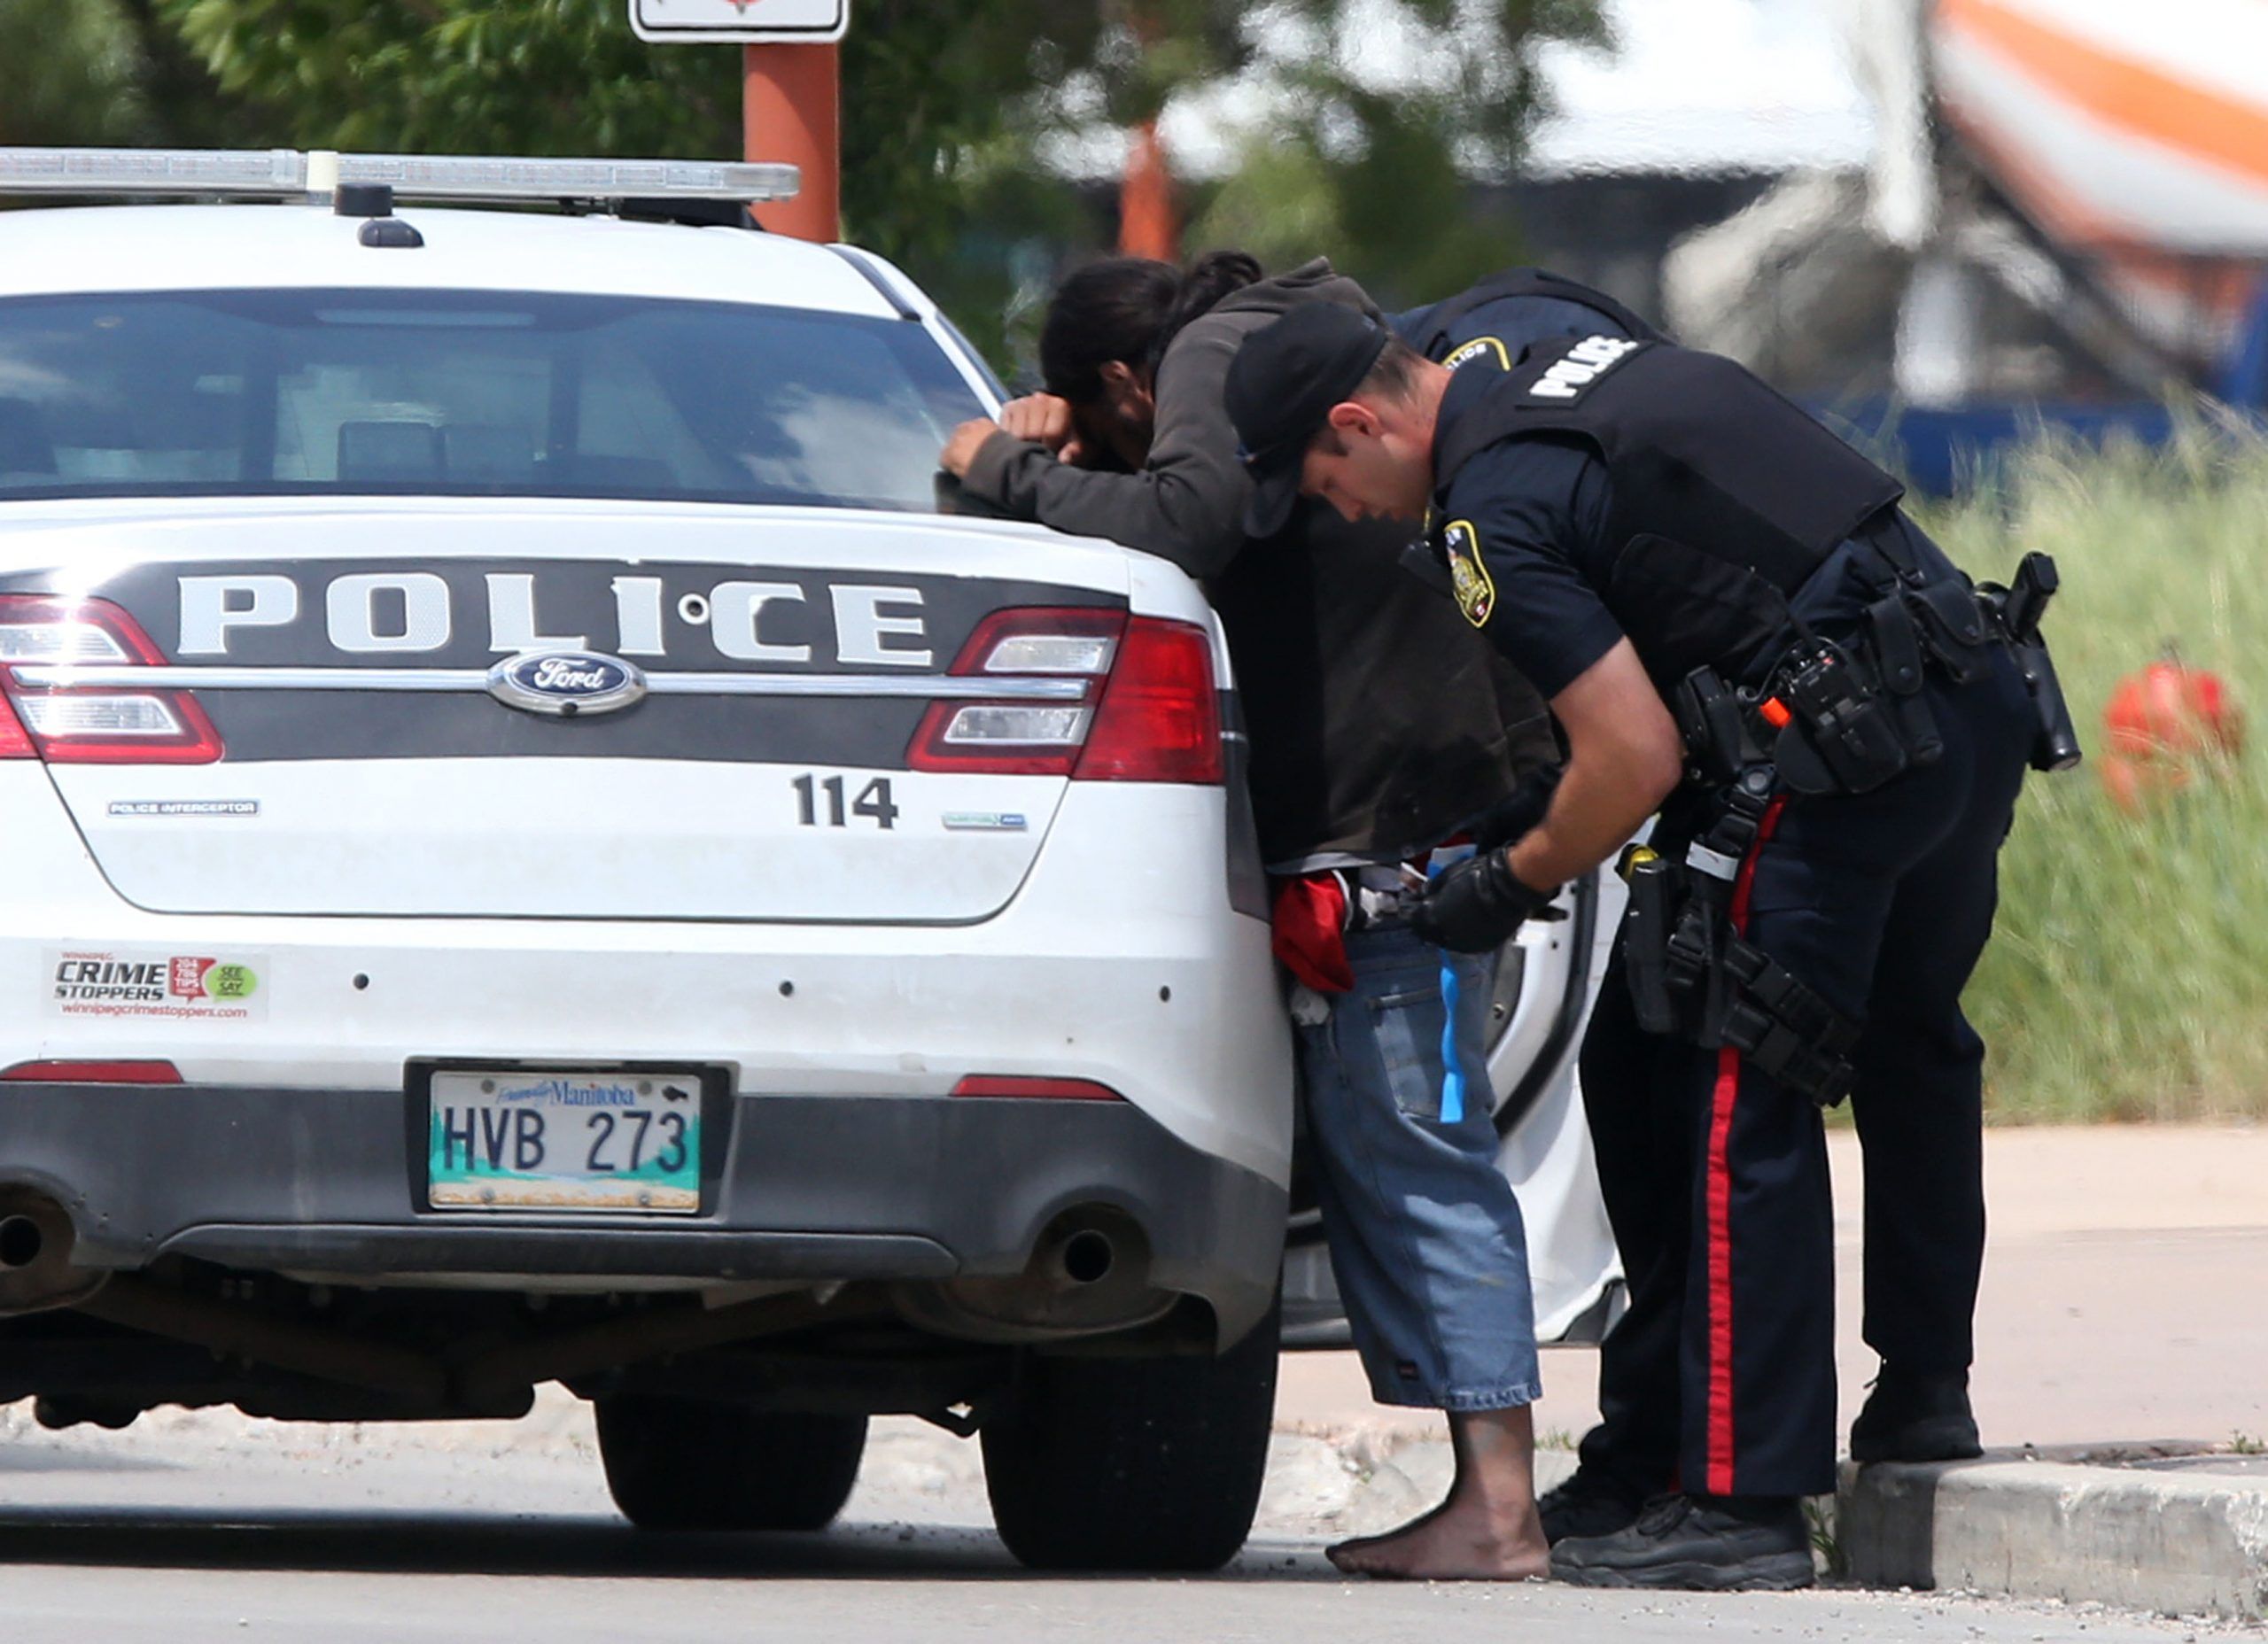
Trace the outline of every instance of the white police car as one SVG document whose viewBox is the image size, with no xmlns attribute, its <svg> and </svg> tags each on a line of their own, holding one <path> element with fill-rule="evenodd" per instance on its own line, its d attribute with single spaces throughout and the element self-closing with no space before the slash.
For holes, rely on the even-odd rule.
<svg viewBox="0 0 2268 1644">
<path fill-rule="evenodd" d="M 120 1423 L 172 1401 L 311 1420 L 516 1415 L 548 1379 L 594 1400 L 610 1485 L 628 1516 L 651 1528 L 816 1528 L 843 1503 L 872 1413 L 911 1412 L 981 1436 L 1001 1532 L 1029 1563 L 1192 1568 L 1227 1558 L 1249 1526 L 1266 1450 L 1293 1137 L 1289 1058 L 1247 819 L 1224 649 L 1196 585 L 1141 554 L 933 511 L 933 459 L 947 430 L 998 401 L 983 365 L 899 274 L 864 253 L 684 223 L 782 187 L 776 167 L 0 150 L 0 191 L 225 200 L 0 213 L 0 829 L 10 859 L 0 938 L 0 1400 L 35 1396 L 44 1422 Z M 1504 998 L 1498 1088 L 1527 1119 L 1509 1148 L 1537 1229 L 1546 1324 L 1596 1314 L 1611 1273 L 1565 1064 L 1603 919 L 1540 933 Z M 1298 1330 L 1329 1340 L 1336 1314 L 1310 1228 L 1294 1237 L 1290 1303 Z M 568 201 L 569 213 L 394 208 L 396 200 Z"/>
</svg>

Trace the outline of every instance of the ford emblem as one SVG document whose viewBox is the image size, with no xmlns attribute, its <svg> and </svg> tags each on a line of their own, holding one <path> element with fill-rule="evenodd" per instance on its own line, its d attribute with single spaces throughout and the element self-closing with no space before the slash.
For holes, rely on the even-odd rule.
<svg viewBox="0 0 2268 1644">
<path fill-rule="evenodd" d="M 633 705 L 646 694 L 644 673 L 633 663 L 611 656 L 583 651 L 556 650 L 519 654 L 499 663 L 488 673 L 488 690 L 496 699 L 509 706 L 526 711 L 561 716 L 607 713 Z"/>
</svg>

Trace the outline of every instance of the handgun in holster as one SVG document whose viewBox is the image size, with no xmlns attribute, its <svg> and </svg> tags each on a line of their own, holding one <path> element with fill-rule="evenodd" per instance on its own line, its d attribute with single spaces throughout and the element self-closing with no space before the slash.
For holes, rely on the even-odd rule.
<svg viewBox="0 0 2268 1644">
<path fill-rule="evenodd" d="M 1624 850 L 1618 868 L 1628 888 L 1629 897 L 1624 918 L 1624 964 L 1635 1019 L 1642 1031 L 1667 1035 L 1677 1029 L 1677 1015 L 1668 986 L 1666 963 L 1674 911 L 1676 871 L 1674 865 L 1648 846 L 1632 845 Z"/>
<path fill-rule="evenodd" d="M 2071 769 L 2081 761 L 2083 750 L 2049 651 L 2040 630 L 2041 617 L 2061 585 L 2053 556 L 2034 550 L 2024 554 L 2009 585 L 1984 584 L 1977 590 L 1978 602 L 2005 639 L 2027 686 L 2038 722 L 2030 759 L 2031 767 L 2047 773 Z"/>
<path fill-rule="evenodd" d="M 1743 705 L 1731 687 L 1713 668 L 1705 664 L 1691 671 L 1678 684 L 1671 703 L 1692 774 L 1706 787 L 1723 787 L 1736 781 L 1743 769 L 1760 757 L 1745 733 Z"/>
<path fill-rule="evenodd" d="M 1739 874 L 1761 835 L 1779 782 L 1774 766 L 1759 756 L 1745 703 L 1705 666 L 1686 677 L 1674 702 L 1693 769 L 1712 789 L 1708 817 L 1675 859 L 1649 846 L 1628 847 L 1618 865 L 1630 893 L 1624 918 L 1623 962 L 1635 1017 L 1643 1031 L 1679 1036 L 1705 1049 L 1731 1045 L 1786 1085 L 1826 1105 L 1840 1101 L 1849 1090 L 1852 1072 L 1845 1058 L 1858 1030 L 1813 991 L 1736 934 L 1731 916 Z"/>
</svg>

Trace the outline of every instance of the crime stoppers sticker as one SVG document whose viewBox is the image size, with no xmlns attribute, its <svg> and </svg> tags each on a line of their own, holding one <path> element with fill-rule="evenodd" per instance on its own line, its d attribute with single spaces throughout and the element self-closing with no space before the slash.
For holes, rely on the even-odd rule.
<svg viewBox="0 0 2268 1644">
<path fill-rule="evenodd" d="M 262 982 L 268 965 L 264 956 L 225 953 L 179 954 L 163 950 L 53 950 L 46 957 L 45 992 L 48 1015 L 74 1019 L 143 1019 L 241 1021 L 264 1019 L 267 999 Z"/>
</svg>

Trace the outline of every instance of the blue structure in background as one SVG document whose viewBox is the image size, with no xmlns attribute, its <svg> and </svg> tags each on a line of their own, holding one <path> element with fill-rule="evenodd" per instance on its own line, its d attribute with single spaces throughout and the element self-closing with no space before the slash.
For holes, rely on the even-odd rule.
<svg viewBox="0 0 2268 1644">
<path fill-rule="evenodd" d="M 2268 282 L 2264 283 L 2244 327 L 2241 342 L 2229 364 L 2218 390 L 2221 398 L 2232 405 L 2268 411 Z"/>
<path fill-rule="evenodd" d="M 2093 444 L 2124 437 L 2150 446 L 2163 443 L 2171 437 L 2175 420 L 2167 407 L 2147 402 L 2094 404 L 2042 402 L 1985 404 L 1954 408 L 1920 408 L 1878 400 L 1812 408 L 1825 423 L 1900 477 L 1917 492 L 1938 497 L 1959 494 L 1991 469 L 2000 452 L 2046 429 L 2057 430 Z"/>
<path fill-rule="evenodd" d="M 1920 493 L 1940 496 L 1957 494 L 1991 469 L 2000 451 L 2044 429 L 2054 429 L 2095 445 L 2120 438 L 2154 446 L 2171 439 L 2177 421 L 2167 406 L 2144 401 L 2102 403 L 1986 403 L 1951 408 L 1922 408 L 1876 400 L 1811 406 L 1822 421 L 1903 477 Z M 2241 331 L 2241 341 L 2210 392 L 2226 405 L 2245 411 L 2268 434 L 2268 284 L 2264 284 Z"/>
</svg>

